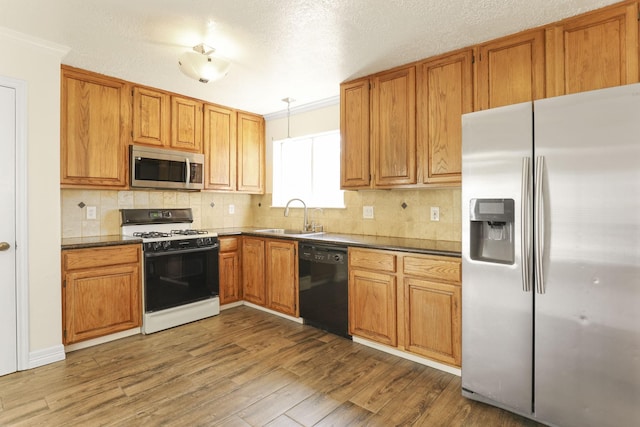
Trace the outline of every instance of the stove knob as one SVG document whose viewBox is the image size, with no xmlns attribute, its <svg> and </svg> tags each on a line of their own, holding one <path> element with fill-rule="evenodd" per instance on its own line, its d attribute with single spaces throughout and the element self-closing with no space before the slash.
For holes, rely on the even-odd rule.
<svg viewBox="0 0 640 427">
<path fill-rule="evenodd" d="M 170 248 L 171 244 L 171 242 L 169 241 L 163 241 L 162 244 L 162 248 L 166 250 Z"/>
<path fill-rule="evenodd" d="M 153 252 L 154 251 L 158 251 L 161 247 L 161 242 L 152 242 L 151 244 Z"/>
</svg>

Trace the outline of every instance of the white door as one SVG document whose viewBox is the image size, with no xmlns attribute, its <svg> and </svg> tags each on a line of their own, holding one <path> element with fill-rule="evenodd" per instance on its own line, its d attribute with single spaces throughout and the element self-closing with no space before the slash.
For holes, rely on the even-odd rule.
<svg viewBox="0 0 640 427">
<path fill-rule="evenodd" d="M 17 338 L 16 293 L 16 257 L 15 244 L 16 240 L 15 195 L 16 122 L 16 89 L 0 85 L 0 229 L 0 376 L 17 371 Z"/>
</svg>

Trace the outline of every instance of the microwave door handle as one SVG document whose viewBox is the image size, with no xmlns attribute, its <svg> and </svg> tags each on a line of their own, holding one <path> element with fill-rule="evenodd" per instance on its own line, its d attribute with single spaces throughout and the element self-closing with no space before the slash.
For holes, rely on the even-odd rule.
<svg viewBox="0 0 640 427">
<path fill-rule="evenodd" d="M 188 158 L 185 158 L 186 164 L 186 179 L 185 181 L 188 186 L 190 183 L 190 177 L 191 173 L 190 168 L 190 162 Z"/>
</svg>

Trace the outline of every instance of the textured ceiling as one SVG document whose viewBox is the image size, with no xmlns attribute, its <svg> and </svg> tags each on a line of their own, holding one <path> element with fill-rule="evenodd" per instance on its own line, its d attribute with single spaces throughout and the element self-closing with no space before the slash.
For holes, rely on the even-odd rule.
<svg viewBox="0 0 640 427">
<path fill-rule="evenodd" d="M 0 0 L 0 26 L 71 47 L 63 63 L 244 110 L 265 114 L 287 109 L 281 98 L 290 97 L 296 99 L 291 108 L 338 96 L 340 82 L 557 20 L 609 4 L 616 0 L 180 0 Z M 177 59 L 182 52 L 201 42 L 214 46 L 218 53 L 233 62 L 229 74 L 221 80 L 203 84 L 184 76 L 178 69 Z"/>
</svg>

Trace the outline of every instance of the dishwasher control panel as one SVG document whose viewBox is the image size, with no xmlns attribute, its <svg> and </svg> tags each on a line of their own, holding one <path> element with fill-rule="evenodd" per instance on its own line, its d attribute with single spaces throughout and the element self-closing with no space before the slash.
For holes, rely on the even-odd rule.
<svg viewBox="0 0 640 427">
<path fill-rule="evenodd" d="M 331 248 L 319 246 L 311 246 L 301 245 L 299 248 L 299 259 L 321 263 L 340 264 L 345 264 L 347 260 L 347 253 L 346 249 L 338 248 Z"/>
</svg>

